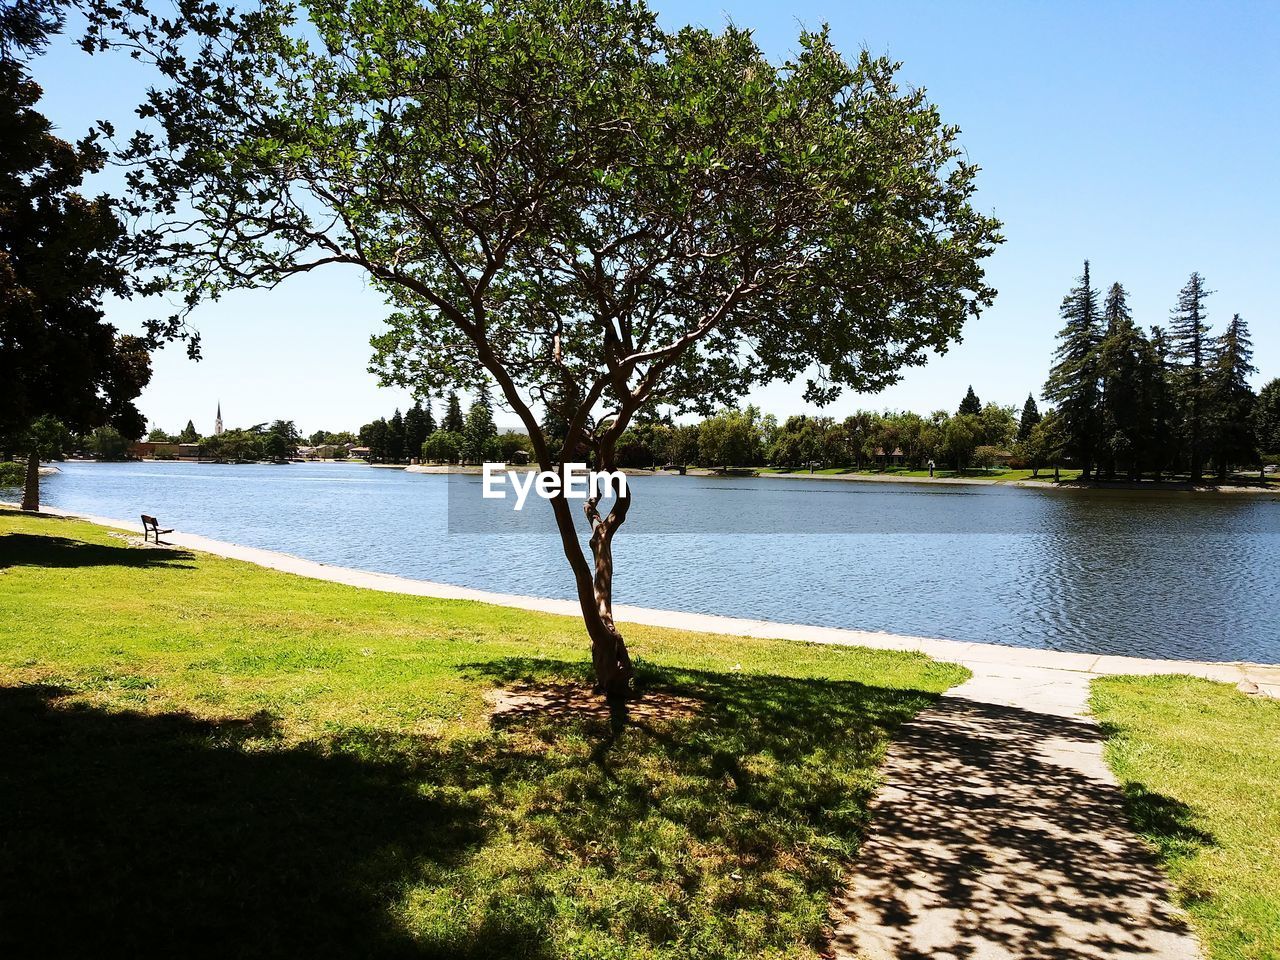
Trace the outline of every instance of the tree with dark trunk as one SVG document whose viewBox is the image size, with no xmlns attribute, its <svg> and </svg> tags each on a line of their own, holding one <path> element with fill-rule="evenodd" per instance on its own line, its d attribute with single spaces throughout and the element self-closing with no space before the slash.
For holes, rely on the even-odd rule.
<svg viewBox="0 0 1280 960">
<path fill-rule="evenodd" d="M 1097 349 L 1102 337 L 1097 291 L 1091 285 L 1089 261 L 1085 260 L 1083 273 L 1077 284 L 1063 300 L 1060 311 L 1065 323 L 1058 335 L 1059 343 L 1055 353 L 1055 362 L 1043 392 L 1044 397 L 1056 405 L 1067 448 L 1081 466 L 1083 480 L 1090 479 L 1098 448 L 1099 421 L 1098 410 L 1099 382 L 1097 363 Z"/>
<path fill-rule="evenodd" d="M 1257 398 L 1247 380 L 1258 370 L 1252 364 L 1252 343 L 1247 323 L 1239 314 L 1235 314 L 1223 333 L 1213 344 L 1212 363 L 1208 377 L 1208 398 L 1212 428 L 1211 446 L 1219 480 L 1224 483 L 1233 464 L 1256 464 L 1259 452 L 1253 420 Z"/>
<path fill-rule="evenodd" d="M 1209 361 L 1212 343 L 1206 317 L 1204 302 L 1209 294 L 1199 273 L 1194 271 L 1179 294 L 1177 304 L 1172 313 L 1168 336 L 1170 356 L 1175 365 L 1175 391 L 1180 406 L 1191 482 L 1197 482 L 1202 478 L 1205 455 L 1206 420 L 1208 410 L 1206 378 L 1206 367 Z"/>
<path fill-rule="evenodd" d="M 525 428 L 541 469 L 557 469 L 545 418 L 565 424 L 559 461 L 615 469 L 618 441 L 641 410 L 710 414 L 760 383 L 809 375 L 805 398 L 827 404 L 845 388 L 876 392 L 957 339 L 964 324 L 993 300 L 981 266 L 1000 240 L 999 224 L 972 206 L 976 172 L 922 89 L 897 87 L 895 63 L 868 55 L 846 63 L 824 30 L 802 33 L 790 60 L 772 64 L 744 28 L 667 30 L 643 4 L 621 0 L 441 0 L 435 3 L 263 0 L 244 14 L 211 4 L 185 5 L 185 32 L 136 5 L 94 4 L 88 47 L 128 49 L 162 74 L 145 107 L 163 132 L 131 140 L 120 157 L 133 168 L 136 209 L 161 215 L 150 236 L 192 304 L 224 290 L 264 286 L 332 264 L 356 265 L 393 304 L 387 332 L 375 339 L 374 367 L 387 385 L 472 390 L 490 381 Z M 549 501 L 579 599 L 600 691 L 619 696 L 630 686 L 630 656 L 613 617 L 613 541 L 627 517 L 632 497 L 616 491 L 606 512 L 601 491 L 583 504 L 590 531 L 586 554 L 563 486 Z M 298 43 L 299 20 L 323 42 Z"/>
<path fill-rule="evenodd" d="M 110 424 L 129 440 L 142 437 L 146 425 L 133 403 L 150 377 L 149 340 L 119 334 L 104 318 L 102 303 L 105 295 L 128 296 L 135 290 L 122 266 L 122 253 L 129 243 L 109 197 L 85 198 L 79 191 L 85 176 L 101 169 L 107 155 L 94 136 L 73 145 L 53 135 L 51 122 L 34 109 L 42 92 L 28 74 L 22 58 L 38 51 L 61 22 L 58 4 L 30 2 L 8 6 L 0 17 L 0 447 L 27 456 L 23 510 L 38 510 L 40 443 L 36 423 L 52 417 L 79 434 Z"/>
<path fill-rule="evenodd" d="M 1124 464 L 1128 479 L 1137 480 L 1148 447 L 1152 420 L 1151 405 L 1151 386 L 1147 379 L 1153 369 L 1151 347 L 1142 332 L 1133 322 L 1124 287 L 1115 282 L 1108 292 L 1104 306 L 1105 335 L 1098 349 L 1098 365 L 1100 381 L 1101 426 L 1100 447 L 1108 477 L 1114 476 L 1118 462 Z"/>
</svg>

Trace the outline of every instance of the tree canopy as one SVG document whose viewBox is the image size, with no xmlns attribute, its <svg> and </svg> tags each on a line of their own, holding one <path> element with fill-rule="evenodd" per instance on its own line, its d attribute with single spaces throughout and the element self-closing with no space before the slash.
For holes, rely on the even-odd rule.
<svg viewBox="0 0 1280 960">
<path fill-rule="evenodd" d="M 807 399 L 828 403 L 845 387 L 877 391 L 959 338 L 963 325 L 993 300 L 981 264 L 1000 240 L 997 223 L 971 205 L 977 170 L 922 89 L 897 87 L 895 62 L 865 54 L 846 62 L 825 30 L 801 33 L 791 59 L 771 63 L 745 28 L 665 30 L 645 4 L 616 0 L 446 0 L 426 6 L 404 0 L 262 0 L 246 13 L 184 1 L 182 22 L 101 2 L 86 43 L 92 50 L 120 46 L 151 62 L 163 75 L 142 111 L 160 130 L 139 133 L 125 146 L 136 212 L 169 214 L 143 231 L 165 271 L 182 285 L 188 303 L 336 264 L 360 267 L 393 306 L 386 333 L 376 338 L 374 366 L 385 382 L 434 391 L 491 381 L 527 430 L 540 465 L 554 465 L 539 406 L 565 423 L 562 457 L 613 466 L 617 441 L 641 408 L 711 412 L 767 380 L 805 378 Z M 601 681 L 629 670 L 609 609 L 612 571 L 609 543 L 630 502 L 620 497 L 606 516 L 590 505 L 594 570 L 584 562 L 566 501 L 552 503 L 595 647 Z"/>
</svg>

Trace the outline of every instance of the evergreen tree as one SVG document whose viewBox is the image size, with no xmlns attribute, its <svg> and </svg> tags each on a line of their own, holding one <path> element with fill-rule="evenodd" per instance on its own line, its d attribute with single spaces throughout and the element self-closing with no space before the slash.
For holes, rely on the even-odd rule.
<svg viewBox="0 0 1280 960">
<path fill-rule="evenodd" d="M 971 384 L 958 409 L 958 415 L 970 415 L 979 416 L 982 410 L 982 405 Z"/>
<path fill-rule="evenodd" d="M 1042 418 L 1033 395 L 1029 393 L 1024 405 L 1021 415 L 1016 440 L 1020 443 L 1025 443 L 1029 438 L 1032 430 Z"/>
<path fill-rule="evenodd" d="M 1146 380 L 1154 368 L 1150 344 L 1132 319 L 1123 285 L 1116 283 L 1110 287 L 1104 306 L 1105 335 L 1098 349 L 1098 368 L 1101 386 L 1100 405 L 1100 457 L 1104 460 L 1108 476 L 1114 476 L 1117 462 L 1126 463 L 1129 480 L 1137 479 L 1149 446 L 1151 429 L 1151 389 Z"/>
<path fill-rule="evenodd" d="M 1145 359 L 1146 365 L 1142 376 L 1148 395 L 1150 420 L 1142 459 L 1147 468 L 1155 473 L 1155 479 L 1159 482 L 1175 460 L 1178 419 L 1177 406 L 1172 385 L 1171 364 L 1166 330 L 1157 325 L 1152 325 L 1148 339 L 1149 350 Z"/>
<path fill-rule="evenodd" d="M 178 438 L 180 443 L 199 443 L 200 437 L 191 419 L 180 433 Z"/>
<path fill-rule="evenodd" d="M 404 418 L 397 407 L 392 418 L 387 421 L 386 438 L 386 458 L 389 463 L 400 463 L 405 457 L 405 431 Z"/>
<path fill-rule="evenodd" d="M 1098 393 L 1097 348 L 1102 338 L 1097 293 L 1091 284 L 1089 263 L 1087 259 L 1077 286 L 1064 298 L 1060 311 L 1065 323 L 1059 333 L 1054 365 L 1043 391 L 1044 397 L 1056 405 L 1061 422 L 1066 448 L 1074 456 L 1082 470 L 1082 479 L 1089 479 L 1097 456 L 1099 426 L 1098 421 Z"/>
<path fill-rule="evenodd" d="M 361 429 L 359 434 L 360 444 L 368 448 L 368 460 L 372 463 L 384 462 L 387 458 L 387 443 L 388 423 L 385 418 L 380 418 L 371 423 L 364 425 Z"/>
<path fill-rule="evenodd" d="M 438 426 L 434 416 L 432 402 L 430 395 L 428 394 L 425 399 L 425 403 L 423 409 L 424 413 L 423 424 L 423 428 L 425 432 L 425 436 L 429 436 L 435 432 Z"/>
<path fill-rule="evenodd" d="M 1253 419 L 1256 443 L 1262 454 L 1270 457 L 1280 455 L 1280 378 L 1272 380 L 1263 387 L 1259 394 Z"/>
<path fill-rule="evenodd" d="M 483 386 L 478 392 L 477 396 L 468 413 L 464 429 L 463 459 L 467 462 L 479 463 L 496 457 L 496 446 L 497 430 L 493 419 L 492 406 L 487 386 Z"/>
<path fill-rule="evenodd" d="M 431 431 L 427 430 L 426 415 L 420 400 L 416 400 L 405 415 L 404 424 L 403 455 L 405 459 L 419 457 L 423 443 Z"/>
<path fill-rule="evenodd" d="M 451 391 L 447 399 L 446 411 L 441 426 L 444 431 L 454 433 L 463 433 L 465 426 L 464 419 L 460 402 L 456 391 Z"/>
<path fill-rule="evenodd" d="M 1225 480 L 1232 464 L 1254 464 L 1258 456 L 1253 420 L 1257 399 L 1247 380 L 1257 370 L 1251 363 L 1253 354 L 1248 325 L 1239 314 L 1235 314 L 1224 332 L 1214 343 L 1212 368 L 1208 378 L 1209 421 L 1212 425 L 1211 445 L 1220 483 Z"/>
<path fill-rule="evenodd" d="M 1172 314 L 1168 338 L 1171 359 L 1176 364 L 1175 377 L 1176 396 L 1180 408 L 1187 459 L 1192 481 L 1197 482 L 1202 476 L 1208 407 L 1207 399 L 1206 367 L 1210 359 L 1211 344 L 1204 306 L 1204 301 L 1209 294 L 1199 273 L 1194 271 L 1179 294 L 1177 304 Z"/>
</svg>

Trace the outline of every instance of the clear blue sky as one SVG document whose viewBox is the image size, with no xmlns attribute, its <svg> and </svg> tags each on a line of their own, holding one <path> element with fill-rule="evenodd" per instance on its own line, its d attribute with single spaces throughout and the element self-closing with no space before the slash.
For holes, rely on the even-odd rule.
<svg viewBox="0 0 1280 960">
<path fill-rule="evenodd" d="M 776 58 L 792 49 L 800 27 L 830 22 L 835 42 L 851 57 L 862 47 L 903 61 L 902 82 L 926 88 L 947 121 L 959 125 L 969 158 L 982 166 L 978 206 L 1003 220 L 1007 241 L 989 262 L 989 278 L 999 292 L 995 306 L 966 329 L 964 342 L 880 395 L 844 397 L 828 411 L 840 416 L 855 408 L 953 409 L 971 382 L 982 399 L 1018 404 L 1045 379 L 1058 324 L 1057 306 L 1088 256 L 1099 283 L 1124 282 L 1141 325 L 1163 322 L 1186 275 L 1197 268 L 1216 292 L 1208 304 L 1215 329 L 1237 311 L 1252 324 L 1260 383 L 1280 373 L 1280 3 L 993 3 L 705 2 L 657 0 L 667 26 L 690 22 L 717 28 L 728 19 L 754 29 L 763 49 Z M 339 270 L 295 279 L 277 291 L 240 294 L 203 309 L 195 319 L 203 335 L 205 359 L 195 365 L 174 347 L 161 353 L 140 407 L 154 423 L 176 431 L 190 418 L 208 432 L 219 399 L 229 426 L 292 418 L 305 430 L 352 428 L 409 401 L 400 391 L 380 390 L 367 370 L 369 336 L 379 329 L 384 306 L 355 272 Z M 47 92 L 43 107 L 67 137 L 76 138 L 99 116 L 125 123 L 140 94 L 141 73 L 121 58 L 86 57 L 65 40 L 32 67 Z M 780 416 L 805 410 L 798 387 L 780 383 L 755 393 L 751 399 Z M 112 307 L 112 317 L 123 329 L 136 325 L 141 309 L 127 304 Z"/>
</svg>

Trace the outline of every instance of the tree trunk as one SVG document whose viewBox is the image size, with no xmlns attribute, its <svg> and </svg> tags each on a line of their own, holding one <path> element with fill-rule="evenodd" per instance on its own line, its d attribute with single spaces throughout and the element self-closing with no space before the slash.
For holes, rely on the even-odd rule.
<svg viewBox="0 0 1280 960">
<path fill-rule="evenodd" d="M 597 499 L 587 499 L 585 509 L 592 526 L 592 562 L 590 566 L 583 554 L 570 506 L 562 492 L 550 499 L 564 551 L 573 572 L 583 621 L 591 642 L 596 691 L 611 699 L 622 699 L 628 694 L 633 670 L 626 644 L 612 617 L 612 590 L 613 562 L 611 546 L 612 537 L 625 518 L 630 499 L 629 489 L 628 496 L 617 500 L 609 514 L 601 518 L 596 511 Z"/>
<path fill-rule="evenodd" d="M 37 512 L 40 506 L 39 487 L 39 456 L 37 451 L 32 450 L 28 456 L 24 490 L 21 509 L 27 511 Z"/>
</svg>

